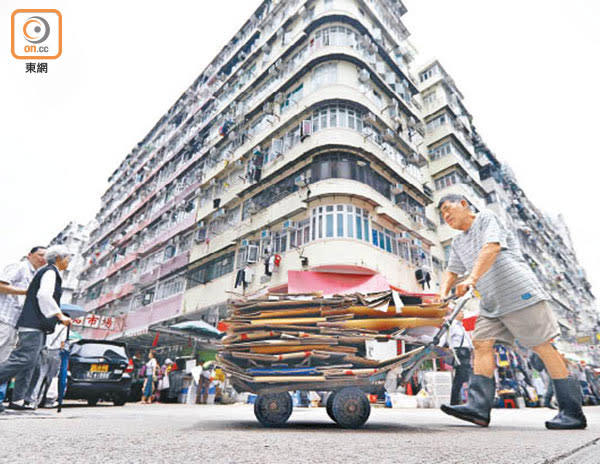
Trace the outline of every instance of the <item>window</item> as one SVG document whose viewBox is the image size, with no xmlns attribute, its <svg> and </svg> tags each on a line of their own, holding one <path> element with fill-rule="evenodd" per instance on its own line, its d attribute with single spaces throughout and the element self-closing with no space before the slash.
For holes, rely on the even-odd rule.
<svg viewBox="0 0 600 464">
<path fill-rule="evenodd" d="M 320 89 L 321 87 L 333 84 L 337 82 L 337 63 L 326 63 L 316 67 L 312 75 L 312 87 L 314 91 Z"/>
<path fill-rule="evenodd" d="M 244 202 L 242 213 L 242 220 L 246 219 L 259 210 L 264 209 L 274 204 L 298 190 L 295 180 L 299 175 L 304 174 L 311 183 L 332 178 L 341 178 L 354 180 L 368 185 L 386 198 L 390 198 L 391 183 L 376 171 L 362 158 L 353 154 L 341 152 L 332 152 L 315 156 L 314 160 L 304 171 L 298 171 L 275 184 L 270 186 Z M 312 234 L 321 234 L 324 226 L 324 219 L 320 218 L 312 229 Z M 364 234 L 364 230 L 359 231 L 356 227 L 356 234 Z"/>
<path fill-rule="evenodd" d="M 156 299 L 157 300 L 163 299 L 182 292 L 184 289 L 185 281 L 183 277 L 175 277 L 175 278 L 159 283 L 158 288 Z"/>
<path fill-rule="evenodd" d="M 188 284 L 189 289 L 198 285 L 203 284 L 227 274 L 233 271 L 235 252 L 231 252 L 226 254 L 205 263 L 195 268 L 189 272 L 187 276 Z"/>
<path fill-rule="evenodd" d="M 432 132 L 434 131 L 439 127 L 445 124 L 448 120 L 448 116 L 445 114 L 441 114 L 441 115 L 428 122 L 426 128 L 427 126 L 427 132 L 431 133 Z"/>
<path fill-rule="evenodd" d="M 303 84 L 302 84 L 286 95 L 284 100 L 281 104 L 280 109 L 282 112 L 289 108 L 290 106 L 295 104 L 299 102 L 302 97 L 303 89 Z"/>
<path fill-rule="evenodd" d="M 440 159 L 453 152 L 453 144 L 450 142 L 446 142 L 441 145 L 430 150 L 429 151 L 430 158 L 432 161 Z"/>
<path fill-rule="evenodd" d="M 460 178 L 459 174 L 455 171 L 441 177 L 435 180 L 435 185 L 437 190 L 440 190 L 460 182 Z"/>
<path fill-rule="evenodd" d="M 420 73 L 419 77 L 421 83 L 437 74 L 439 70 L 438 69 L 437 65 L 435 65 Z"/>
</svg>

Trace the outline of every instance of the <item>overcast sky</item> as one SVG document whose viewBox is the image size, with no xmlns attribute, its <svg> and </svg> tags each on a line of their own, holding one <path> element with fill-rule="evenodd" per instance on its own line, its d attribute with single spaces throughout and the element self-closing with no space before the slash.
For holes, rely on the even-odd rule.
<svg viewBox="0 0 600 464">
<path fill-rule="evenodd" d="M 100 208 L 100 197 L 109 185 L 106 179 L 243 24 L 260 2 L 252 0 L 222 0 L 217 3 L 204 0 L 84 2 L 80 1 L 28 2 L 26 8 L 58 8 L 63 16 L 63 54 L 58 60 L 49 62 L 49 74 L 25 74 L 25 63 L 10 56 L 10 16 L 13 10 L 24 7 L 22 1 L 4 0 L 0 6 L 0 36 L 5 43 L 0 49 L 0 149 L 2 164 L 0 170 L 1 220 L 0 267 L 17 259 L 31 246 L 48 242 L 71 220 L 88 222 Z M 408 11 L 404 21 L 411 32 L 411 40 L 424 57 L 438 57 L 465 96 L 465 102 L 482 137 L 501 160 L 509 163 L 527 195 L 541 208 L 551 214 L 563 213 L 571 232 L 581 264 L 585 267 L 596 294 L 600 294 L 599 198 L 597 125 L 600 100 L 597 83 L 600 72 L 600 2 L 593 0 L 507 0 L 500 2 L 473 0 L 405 0 Z"/>
</svg>

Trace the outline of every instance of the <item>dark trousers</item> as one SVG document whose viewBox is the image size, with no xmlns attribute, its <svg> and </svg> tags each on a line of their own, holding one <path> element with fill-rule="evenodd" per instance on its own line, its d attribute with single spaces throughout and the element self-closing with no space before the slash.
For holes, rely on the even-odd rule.
<svg viewBox="0 0 600 464">
<path fill-rule="evenodd" d="M 39 357 L 45 343 L 45 334 L 41 332 L 27 332 L 18 332 L 18 340 L 16 348 L 12 351 L 7 360 L 0 364 L 0 384 L 7 382 L 13 377 L 16 377 L 15 388 L 12 399 L 15 401 L 23 400 L 35 369 L 38 364 Z"/>
<path fill-rule="evenodd" d="M 459 363 L 455 366 L 451 392 L 451 398 L 450 405 L 456 405 L 461 404 L 461 389 L 464 383 L 469 381 L 470 376 L 472 372 L 471 361 L 471 353 L 469 349 L 465 348 L 456 348 L 455 350 Z"/>
</svg>

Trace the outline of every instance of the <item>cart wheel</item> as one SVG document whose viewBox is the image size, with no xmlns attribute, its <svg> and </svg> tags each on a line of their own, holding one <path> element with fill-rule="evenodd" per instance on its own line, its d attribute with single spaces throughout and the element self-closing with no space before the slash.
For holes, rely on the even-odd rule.
<svg viewBox="0 0 600 464">
<path fill-rule="evenodd" d="M 335 396 L 337 393 L 337 391 L 332 391 L 329 395 L 326 402 L 326 411 L 329 417 L 334 421 L 336 421 L 332 411 L 333 400 Z"/>
<path fill-rule="evenodd" d="M 260 395 L 257 396 L 254 405 L 254 412 L 256 417 L 262 425 L 269 427 L 276 427 L 285 423 L 289 418 L 292 412 L 293 404 L 291 396 L 286 392 L 282 393 L 275 393 Z"/>
<path fill-rule="evenodd" d="M 354 387 L 347 387 L 336 393 L 333 399 L 331 408 L 334 419 L 342 428 L 360 428 L 367 420 L 370 413 L 370 404 L 364 392 L 358 388 Z"/>
</svg>

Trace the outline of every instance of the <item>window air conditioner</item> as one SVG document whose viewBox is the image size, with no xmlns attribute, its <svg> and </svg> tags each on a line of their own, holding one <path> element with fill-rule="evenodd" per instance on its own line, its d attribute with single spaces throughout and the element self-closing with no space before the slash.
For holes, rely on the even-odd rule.
<svg viewBox="0 0 600 464">
<path fill-rule="evenodd" d="M 371 112 L 370 112 L 365 116 L 364 121 L 369 123 L 374 124 L 376 123 L 376 119 L 375 115 Z"/>
<path fill-rule="evenodd" d="M 312 121 L 310 120 L 303 120 L 300 127 L 300 134 L 301 140 L 303 140 L 307 137 L 311 135 L 312 135 Z"/>
<path fill-rule="evenodd" d="M 284 95 L 282 92 L 278 92 L 274 97 L 274 102 L 277 104 L 281 104 L 284 100 Z"/>
<path fill-rule="evenodd" d="M 361 69 L 359 72 L 358 78 L 361 83 L 367 83 L 370 79 L 370 73 L 365 69 Z"/>
</svg>

